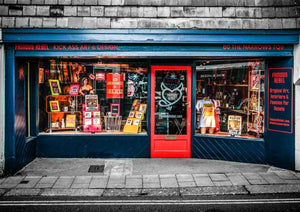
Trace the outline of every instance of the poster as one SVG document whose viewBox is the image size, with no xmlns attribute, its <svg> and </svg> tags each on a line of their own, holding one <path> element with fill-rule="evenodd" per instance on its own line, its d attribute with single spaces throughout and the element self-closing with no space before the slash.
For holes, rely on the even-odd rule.
<svg viewBox="0 0 300 212">
<path fill-rule="evenodd" d="M 67 114 L 66 117 L 66 128 L 75 128 L 76 126 L 76 114 Z"/>
<path fill-rule="evenodd" d="M 111 104 L 110 107 L 112 115 L 118 115 L 116 116 L 120 115 L 120 104 Z"/>
<path fill-rule="evenodd" d="M 242 123 L 242 117 L 240 116 L 229 115 L 228 118 L 228 134 L 233 136 L 237 135 L 241 135 Z"/>
<path fill-rule="evenodd" d="M 69 94 L 72 95 L 78 95 L 79 91 L 79 84 L 72 84 L 71 83 L 70 88 Z"/>
<path fill-rule="evenodd" d="M 59 95 L 61 92 L 60 83 L 59 85 L 59 80 L 54 80 L 50 79 L 49 82 L 51 93 L 53 95 Z"/>
<path fill-rule="evenodd" d="M 107 78 L 106 81 L 107 86 L 106 87 L 106 98 L 124 98 L 124 75 L 122 74 L 110 73 L 105 77 Z"/>
<path fill-rule="evenodd" d="M 60 112 L 60 110 L 59 101 L 49 101 L 50 107 L 50 111 L 53 112 Z"/>
<path fill-rule="evenodd" d="M 86 111 L 97 111 L 98 109 L 98 95 L 86 95 L 85 97 Z"/>
<path fill-rule="evenodd" d="M 95 75 L 95 80 L 98 81 L 104 81 L 105 79 L 105 73 L 100 72 L 96 72 Z"/>
<path fill-rule="evenodd" d="M 268 73 L 268 97 L 267 108 L 268 112 L 267 121 L 267 126 L 268 130 L 273 131 L 287 133 L 293 133 L 293 81 L 292 83 L 293 69 L 291 68 L 269 68 Z"/>
</svg>

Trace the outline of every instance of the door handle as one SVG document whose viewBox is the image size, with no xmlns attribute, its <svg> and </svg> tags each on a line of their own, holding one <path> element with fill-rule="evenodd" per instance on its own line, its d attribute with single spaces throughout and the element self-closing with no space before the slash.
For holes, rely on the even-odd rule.
<svg viewBox="0 0 300 212">
<path fill-rule="evenodd" d="M 190 101 L 185 104 L 188 105 L 189 108 L 191 108 L 191 102 Z"/>
</svg>

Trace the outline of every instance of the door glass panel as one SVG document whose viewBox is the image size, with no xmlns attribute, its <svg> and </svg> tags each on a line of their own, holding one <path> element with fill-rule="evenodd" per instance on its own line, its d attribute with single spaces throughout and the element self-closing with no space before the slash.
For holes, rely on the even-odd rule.
<svg viewBox="0 0 300 212">
<path fill-rule="evenodd" d="M 159 70 L 155 72 L 155 135 L 186 135 L 187 109 L 186 111 L 187 103 L 187 72 L 180 70 Z"/>
</svg>

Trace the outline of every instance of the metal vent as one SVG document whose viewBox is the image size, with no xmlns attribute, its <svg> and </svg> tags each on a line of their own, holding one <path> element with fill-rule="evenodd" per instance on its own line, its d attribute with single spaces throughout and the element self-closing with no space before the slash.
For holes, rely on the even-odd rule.
<svg viewBox="0 0 300 212">
<path fill-rule="evenodd" d="M 91 165 L 89 168 L 88 172 L 95 173 L 103 173 L 104 169 L 104 165 Z"/>
</svg>

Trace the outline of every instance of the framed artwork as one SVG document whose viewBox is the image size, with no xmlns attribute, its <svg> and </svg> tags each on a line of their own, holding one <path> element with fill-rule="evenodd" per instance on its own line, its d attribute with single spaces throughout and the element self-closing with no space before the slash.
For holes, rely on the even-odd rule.
<svg viewBox="0 0 300 212">
<path fill-rule="evenodd" d="M 145 113 L 147 108 L 147 104 L 140 104 L 139 111 L 144 112 Z"/>
<path fill-rule="evenodd" d="M 242 127 L 242 116 L 229 115 L 228 118 L 228 134 L 232 136 L 239 135 L 241 135 Z"/>
<path fill-rule="evenodd" d="M 130 118 L 134 118 L 135 116 L 135 111 L 130 111 L 128 118 L 129 117 Z"/>
<path fill-rule="evenodd" d="M 98 111 L 94 112 L 93 111 L 93 115 L 96 119 L 96 117 L 100 117 L 100 112 Z"/>
<path fill-rule="evenodd" d="M 112 115 L 116 115 L 119 116 L 120 114 L 120 104 L 110 104 L 110 110 Z"/>
<path fill-rule="evenodd" d="M 100 125 L 100 118 L 94 118 L 93 121 L 93 125 Z"/>
<path fill-rule="evenodd" d="M 86 111 L 97 111 L 98 109 L 98 95 L 86 95 L 85 97 L 85 101 Z"/>
<path fill-rule="evenodd" d="M 144 113 L 139 111 L 138 113 L 137 111 L 135 117 L 139 119 L 143 119 L 143 115 Z"/>
<path fill-rule="evenodd" d="M 72 95 L 78 95 L 79 93 L 79 84 L 72 84 L 71 83 L 70 88 L 69 94 Z"/>
<path fill-rule="evenodd" d="M 57 80 L 49 79 L 49 83 L 52 96 L 53 95 L 59 95 L 61 92 L 61 88 L 59 82 L 59 80 Z"/>
<path fill-rule="evenodd" d="M 92 125 L 92 119 L 85 119 L 85 121 L 84 125 Z"/>
<path fill-rule="evenodd" d="M 66 128 L 75 128 L 76 126 L 76 114 L 67 114 L 66 117 Z"/>
<path fill-rule="evenodd" d="M 132 125 L 133 119 L 132 118 L 128 118 L 126 122 L 126 125 Z"/>
<path fill-rule="evenodd" d="M 60 110 L 59 101 L 49 101 L 50 107 L 50 111 L 53 112 L 60 112 Z"/>
<path fill-rule="evenodd" d="M 141 122 L 141 120 L 139 119 L 134 119 L 133 122 L 134 127 L 135 126 L 139 126 Z"/>
<path fill-rule="evenodd" d="M 91 116 L 92 112 L 85 112 L 84 115 L 85 113 L 85 118 L 91 118 L 92 114 Z"/>
</svg>

